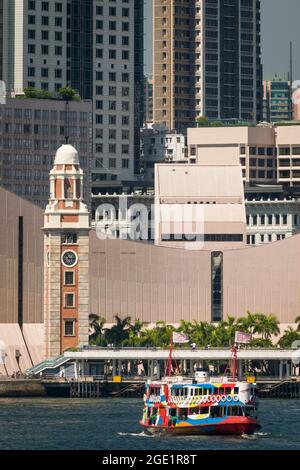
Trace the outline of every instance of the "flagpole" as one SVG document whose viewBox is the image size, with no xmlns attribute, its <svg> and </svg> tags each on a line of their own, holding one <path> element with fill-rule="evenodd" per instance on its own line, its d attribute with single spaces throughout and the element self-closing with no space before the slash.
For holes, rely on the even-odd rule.
<svg viewBox="0 0 300 470">
<path fill-rule="evenodd" d="M 170 338 L 170 346 L 169 350 L 168 365 L 167 371 L 168 377 L 171 377 L 172 365 L 172 357 L 173 339 L 173 333 L 171 333 Z"/>
</svg>

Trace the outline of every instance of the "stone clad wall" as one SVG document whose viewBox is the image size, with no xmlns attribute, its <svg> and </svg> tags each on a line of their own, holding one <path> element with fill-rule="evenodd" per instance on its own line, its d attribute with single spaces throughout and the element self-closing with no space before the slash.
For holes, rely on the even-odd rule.
<svg viewBox="0 0 300 470">
<path fill-rule="evenodd" d="M 24 232 L 23 253 L 24 262 L 23 267 L 23 315 L 24 323 L 42 323 L 43 319 L 43 234 L 41 229 L 43 226 L 43 212 L 40 208 L 9 192 L 2 188 L 0 188 L 0 295 L 0 323 L 16 323 L 18 320 L 18 220 L 19 216 L 23 216 L 23 228 Z"/>
<path fill-rule="evenodd" d="M 107 322 L 112 322 L 115 315 L 128 316 L 152 323 L 160 320 L 172 323 L 179 323 L 181 319 L 189 320 L 210 321 L 211 317 L 211 254 L 207 251 L 187 251 L 155 246 L 144 243 L 118 240 L 98 240 L 93 230 L 90 237 L 91 247 L 91 259 L 90 290 L 91 312 L 106 318 Z M 293 323 L 300 310 L 300 234 L 286 240 L 258 247 L 224 251 L 223 264 L 223 313 L 224 317 L 228 314 L 238 317 L 246 314 L 247 310 L 268 314 L 272 313 L 278 316 L 281 323 Z"/>
</svg>

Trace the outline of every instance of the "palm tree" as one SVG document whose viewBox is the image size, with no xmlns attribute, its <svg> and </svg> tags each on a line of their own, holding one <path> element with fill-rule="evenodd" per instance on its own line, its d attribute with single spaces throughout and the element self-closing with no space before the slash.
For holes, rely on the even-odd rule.
<svg viewBox="0 0 300 470">
<path fill-rule="evenodd" d="M 192 327 L 192 331 L 190 337 L 192 342 L 196 343 L 199 346 L 206 347 L 206 346 L 211 344 L 211 339 L 212 333 L 215 329 L 214 325 L 208 322 L 198 322 L 194 320 L 191 325 Z"/>
<path fill-rule="evenodd" d="M 227 320 L 220 322 L 220 323 L 217 328 L 219 328 L 224 331 L 224 343 L 226 343 L 221 345 L 225 346 L 232 346 L 234 342 L 235 334 L 237 330 L 237 325 L 235 317 L 228 315 L 227 316 Z"/>
<path fill-rule="evenodd" d="M 257 323 L 257 315 L 255 314 L 253 314 L 249 311 L 247 311 L 247 316 L 245 317 L 240 318 L 237 320 L 237 324 L 238 328 L 242 330 L 243 332 L 252 334 L 254 333 L 254 329 Z"/>
<path fill-rule="evenodd" d="M 260 314 L 256 314 L 256 324 L 253 331 L 256 333 L 261 334 L 261 338 L 266 340 L 270 340 L 272 336 L 272 335 L 276 336 L 280 333 L 279 322 L 279 321 L 276 316 L 272 314 L 268 315 Z"/>
<path fill-rule="evenodd" d="M 181 332 L 189 337 L 193 331 L 193 324 L 190 322 L 185 320 L 181 320 L 180 323 L 180 325 L 178 329 L 178 332 Z"/>
<path fill-rule="evenodd" d="M 292 345 L 294 341 L 300 340 L 300 334 L 298 330 L 299 329 L 295 330 L 291 327 L 288 327 L 284 332 L 283 336 L 280 339 L 278 343 L 278 345 L 282 348 L 290 348 Z"/>
<path fill-rule="evenodd" d="M 140 337 L 143 329 L 147 323 L 145 322 L 143 322 L 138 319 L 136 319 L 132 325 L 131 323 L 130 330 L 131 332 L 138 337 Z"/>
<path fill-rule="evenodd" d="M 131 318 L 127 316 L 123 319 L 122 319 L 117 315 L 114 317 L 117 323 L 105 331 L 105 336 L 107 343 L 116 345 L 117 346 L 121 346 L 123 341 L 129 338 L 129 333 L 131 324 L 130 322 Z"/>
<path fill-rule="evenodd" d="M 140 346 L 144 343 L 142 338 L 144 326 L 148 323 L 142 322 L 138 319 L 136 319 L 133 324 L 130 325 L 128 339 L 125 339 L 122 344 L 125 346 L 129 346 L 136 347 Z"/>
<path fill-rule="evenodd" d="M 295 322 L 297 325 L 297 331 L 300 331 L 300 316 L 298 316 L 295 318 Z"/>
<path fill-rule="evenodd" d="M 105 345 L 104 333 L 103 328 L 106 320 L 102 317 L 99 317 L 98 315 L 91 313 L 89 316 L 89 340 L 90 344 L 99 345 L 97 346 L 104 345 Z"/>
</svg>

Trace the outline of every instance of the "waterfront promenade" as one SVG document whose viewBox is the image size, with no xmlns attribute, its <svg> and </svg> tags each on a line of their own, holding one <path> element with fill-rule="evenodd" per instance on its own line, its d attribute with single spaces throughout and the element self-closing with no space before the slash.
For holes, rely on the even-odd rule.
<svg viewBox="0 0 300 470">
<path fill-rule="evenodd" d="M 89 347 L 74 351 L 67 351 L 59 357 L 45 361 L 30 369 L 27 373 L 32 376 L 54 376 L 79 378 L 89 376 L 96 376 L 107 374 L 112 376 L 129 374 L 134 376 L 137 371 L 137 365 L 141 365 L 140 370 L 144 376 L 151 378 L 159 378 L 163 375 L 169 354 L 169 349 L 153 348 L 111 348 Z M 240 376 L 250 373 L 253 363 L 258 371 L 267 363 L 269 372 L 265 374 L 280 380 L 289 378 L 293 375 L 299 375 L 299 368 L 296 363 L 300 351 L 293 349 L 283 349 L 277 348 L 267 349 L 261 348 L 257 349 L 243 348 L 238 353 L 238 370 Z M 198 367 L 209 367 L 212 363 L 214 368 L 219 373 L 223 373 L 219 368 L 231 359 L 231 352 L 228 348 L 190 349 L 179 348 L 174 350 L 173 356 L 179 371 L 191 374 Z"/>
</svg>

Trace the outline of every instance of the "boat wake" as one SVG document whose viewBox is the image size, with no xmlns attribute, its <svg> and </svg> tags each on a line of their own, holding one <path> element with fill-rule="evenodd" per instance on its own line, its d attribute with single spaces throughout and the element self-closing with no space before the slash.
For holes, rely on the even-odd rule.
<svg viewBox="0 0 300 470">
<path fill-rule="evenodd" d="M 243 434 L 240 436 L 244 439 L 253 440 L 259 439 L 257 438 L 268 437 L 272 434 L 271 433 L 257 432 L 252 435 L 244 434 Z"/>
<path fill-rule="evenodd" d="M 255 440 L 259 437 L 255 435 L 243 434 L 242 433 L 241 438 L 249 440 Z"/>
<path fill-rule="evenodd" d="M 144 431 L 143 431 L 139 433 L 134 433 L 118 432 L 117 434 L 120 436 L 140 437 L 155 437 L 154 434 L 151 434 Z"/>
</svg>

